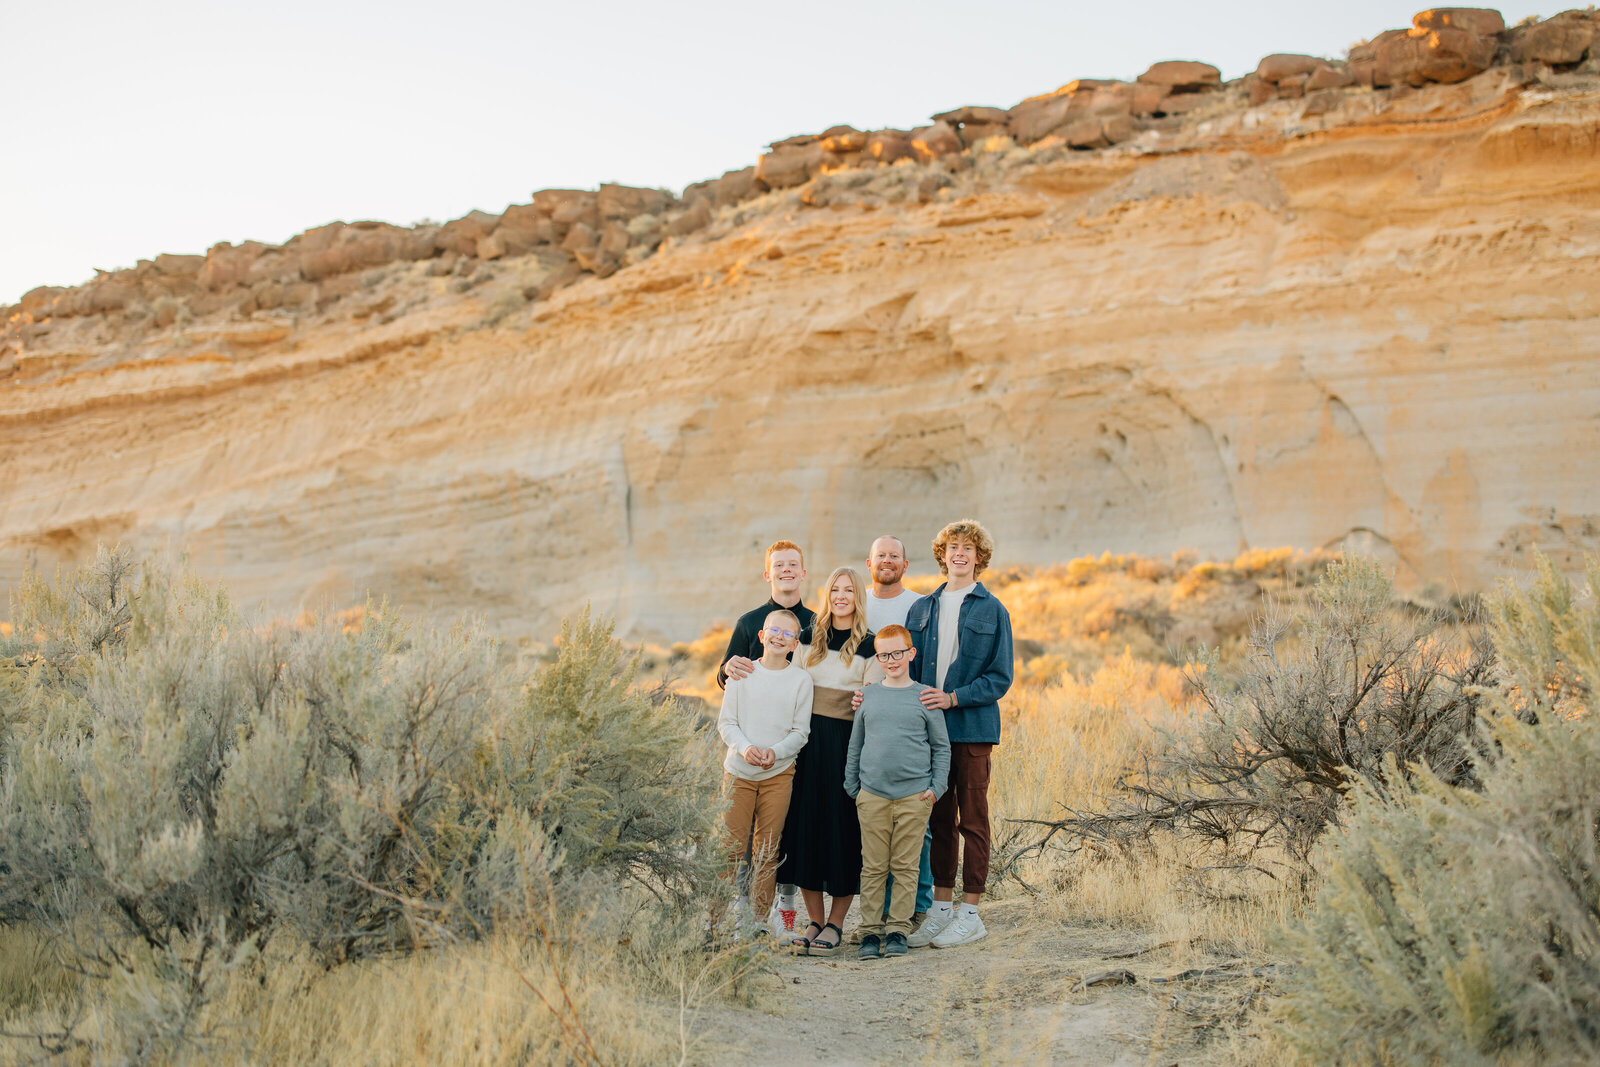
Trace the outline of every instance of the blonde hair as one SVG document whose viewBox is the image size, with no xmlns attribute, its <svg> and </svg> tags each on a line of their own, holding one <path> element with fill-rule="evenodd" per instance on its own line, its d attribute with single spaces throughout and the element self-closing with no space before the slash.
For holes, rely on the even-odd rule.
<svg viewBox="0 0 1600 1067">
<path fill-rule="evenodd" d="M 828 639 L 832 628 L 831 593 L 834 585 L 842 575 L 851 579 L 854 608 L 850 632 L 840 650 L 841 661 L 848 666 L 868 633 L 865 609 L 862 600 L 863 583 L 860 575 L 853 567 L 841 566 L 832 571 L 823 587 L 821 608 L 813 625 L 812 640 L 805 658 L 805 667 L 812 667 L 821 663 L 828 654 Z"/>
<path fill-rule="evenodd" d="M 798 634 L 803 627 L 797 615 L 788 609 L 782 608 L 775 608 L 767 614 L 761 629 L 765 630 L 774 617 L 780 617 L 788 620 Z"/>
<path fill-rule="evenodd" d="M 971 542 L 976 548 L 974 578 L 980 576 L 990 563 L 995 543 L 990 534 L 976 519 L 963 519 L 948 524 L 937 534 L 932 544 L 932 552 L 942 574 L 949 575 L 945 559 L 945 549 L 951 541 L 961 540 Z"/>
</svg>

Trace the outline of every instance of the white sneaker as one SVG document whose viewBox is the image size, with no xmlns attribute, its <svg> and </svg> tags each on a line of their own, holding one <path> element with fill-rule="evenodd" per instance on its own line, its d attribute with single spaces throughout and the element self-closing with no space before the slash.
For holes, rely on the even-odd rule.
<svg viewBox="0 0 1600 1067">
<path fill-rule="evenodd" d="M 774 936 L 782 939 L 786 942 L 796 936 L 801 932 L 797 927 L 797 911 L 786 914 L 775 903 L 768 913 L 767 924 Z"/>
<path fill-rule="evenodd" d="M 949 948 L 977 941 L 985 937 L 987 931 L 979 916 L 973 915 L 958 915 L 943 931 L 933 938 L 931 943 L 934 948 Z"/>
<path fill-rule="evenodd" d="M 908 946 L 912 948 L 926 947 L 954 921 L 955 913 L 953 909 L 942 913 L 929 911 L 919 927 L 907 937 Z"/>
</svg>

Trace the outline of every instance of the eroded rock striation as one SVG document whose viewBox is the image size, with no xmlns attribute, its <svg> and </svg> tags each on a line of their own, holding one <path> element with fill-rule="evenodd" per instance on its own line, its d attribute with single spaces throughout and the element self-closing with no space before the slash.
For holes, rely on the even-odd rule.
<svg viewBox="0 0 1600 1067">
<path fill-rule="evenodd" d="M 380 593 L 426 608 L 482 612 L 500 633 L 538 633 L 588 600 L 636 633 L 683 637 L 732 607 L 762 544 L 782 534 L 804 541 L 816 572 L 859 555 L 874 534 L 894 529 L 916 547 L 954 513 L 981 514 L 1001 536 L 1001 563 L 1047 562 L 1098 550 L 1235 552 L 1251 546 L 1351 544 L 1390 557 L 1406 583 L 1478 588 L 1538 547 L 1566 566 L 1600 543 L 1600 287 L 1600 79 L 1592 11 L 1506 28 L 1495 11 L 1437 8 L 1336 58 L 1274 54 L 1236 82 L 1197 60 L 1160 61 L 1133 82 L 1081 78 L 1009 108 L 963 105 L 908 131 L 833 127 L 776 141 L 753 165 L 673 194 L 653 189 L 544 190 L 504 210 L 411 229 L 371 222 L 328 224 L 279 246 L 219 244 L 204 255 L 163 255 L 72 289 L 37 289 L 0 315 L 0 584 L 28 565 L 78 560 L 101 542 L 184 546 L 197 566 L 280 614 Z"/>
</svg>

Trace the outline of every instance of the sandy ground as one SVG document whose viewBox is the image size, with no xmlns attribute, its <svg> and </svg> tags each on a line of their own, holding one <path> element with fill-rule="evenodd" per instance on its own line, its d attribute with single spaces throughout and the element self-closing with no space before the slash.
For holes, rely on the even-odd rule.
<svg viewBox="0 0 1600 1067">
<path fill-rule="evenodd" d="M 709 1006 L 697 1020 L 698 1043 L 689 1061 L 708 1065 L 950 1063 L 1172 1064 L 1207 1062 L 1209 1049 L 1196 1043 L 1194 1019 L 1173 1006 L 1174 988 L 1146 981 L 1177 970 L 1165 952 L 1130 960 L 1106 959 L 1110 954 L 1140 949 L 1150 944 L 1127 931 L 1100 926 L 1067 926 L 1030 919 L 1023 901 L 984 907 L 987 939 L 950 950 L 920 949 L 900 958 L 861 962 L 855 955 L 851 913 L 845 945 L 833 958 L 781 957 L 760 981 L 753 1007 Z M 1106 985 L 1070 992 L 1080 978 L 1118 967 L 1130 968 L 1141 980 L 1131 985 Z"/>
</svg>

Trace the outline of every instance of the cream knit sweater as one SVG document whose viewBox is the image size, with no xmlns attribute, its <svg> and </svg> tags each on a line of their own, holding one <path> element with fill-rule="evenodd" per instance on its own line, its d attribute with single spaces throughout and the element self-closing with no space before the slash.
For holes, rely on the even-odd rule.
<svg viewBox="0 0 1600 1067">
<path fill-rule="evenodd" d="M 788 769 L 809 737 L 813 687 L 810 675 L 801 667 L 792 663 L 782 670 L 770 670 L 757 661 L 753 674 L 743 679 L 729 679 L 718 720 L 718 732 L 729 748 L 724 763 L 725 770 L 742 779 L 757 781 L 772 777 Z M 777 759 L 772 768 L 753 767 L 743 757 L 744 750 L 752 745 L 773 750 Z"/>
</svg>

